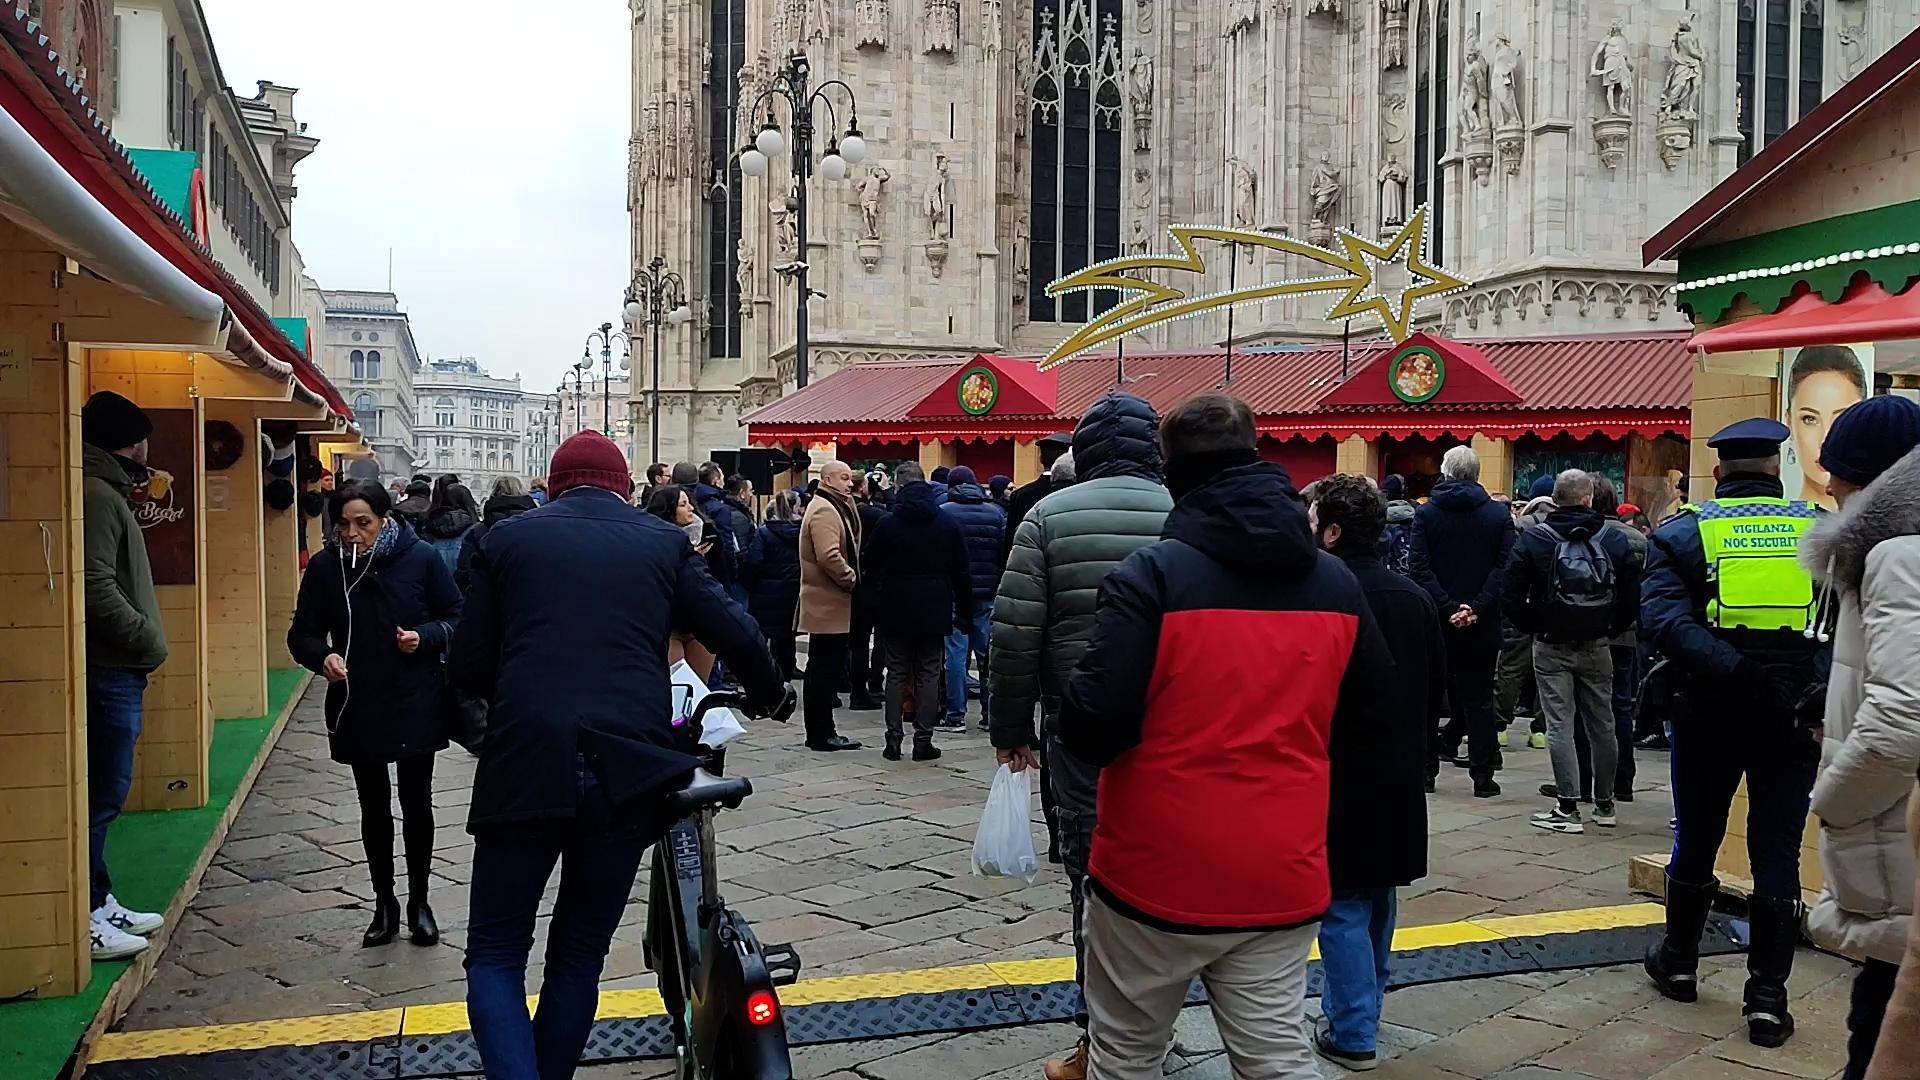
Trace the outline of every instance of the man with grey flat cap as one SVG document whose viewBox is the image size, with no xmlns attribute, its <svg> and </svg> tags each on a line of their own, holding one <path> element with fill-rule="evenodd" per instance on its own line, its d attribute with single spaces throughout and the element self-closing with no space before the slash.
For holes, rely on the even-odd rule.
<svg viewBox="0 0 1920 1080">
<path fill-rule="evenodd" d="M 1668 871 L 1665 940 L 1649 949 L 1645 967 L 1663 995 L 1681 1002 L 1697 1000 L 1697 951 L 1719 885 L 1712 873 L 1735 793 L 1744 777 L 1750 804 L 1746 841 L 1755 885 L 1749 904 L 1752 931 L 1743 1007 L 1751 1043 L 1768 1048 L 1781 1046 L 1794 1032 L 1786 994 L 1800 927 L 1800 845 L 1819 758 L 1814 727 L 1829 655 L 1815 617 L 1813 581 L 1797 558 L 1800 540 L 1820 512 L 1813 505 L 1786 500 L 1780 475 L 1780 445 L 1790 437 L 1788 427 L 1768 417 L 1732 423 L 1707 441 L 1718 456 L 1714 499 L 1685 507 L 1652 535 L 1642 585 L 1641 631 L 1677 670 L 1686 705 L 1675 709 L 1672 758 L 1676 836 Z"/>
</svg>

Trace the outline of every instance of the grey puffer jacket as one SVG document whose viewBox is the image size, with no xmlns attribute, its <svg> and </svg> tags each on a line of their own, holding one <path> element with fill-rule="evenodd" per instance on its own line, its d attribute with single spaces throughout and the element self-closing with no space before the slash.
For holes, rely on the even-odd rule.
<svg viewBox="0 0 1920 1080">
<path fill-rule="evenodd" d="M 1148 402 L 1131 395 L 1114 393 L 1096 403 L 1081 420 L 1072 439 L 1077 482 L 1044 497 L 1019 525 L 994 608 L 990 641 L 991 739 L 995 747 L 1005 749 L 1039 745 L 1032 715 L 1042 696 L 1057 697 L 1089 645 L 1101 582 L 1109 571 L 1140 547 L 1157 541 L 1173 500 L 1161 481 L 1161 462 L 1156 439 L 1158 420 Z"/>
<path fill-rule="evenodd" d="M 1908 802 L 1920 764 L 1920 450 L 1910 453 L 1808 534 L 1800 548 L 1802 560 L 1823 584 L 1818 616 L 1833 619 L 1833 655 L 1826 702 L 1822 763 L 1811 806 L 1822 825 L 1820 849 L 1826 884 L 1807 921 L 1813 937 L 1821 946 L 1854 957 L 1870 957 L 1898 965 L 1904 957 L 1915 897 L 1915 858 L 1907 830 Z"/>
</svg>

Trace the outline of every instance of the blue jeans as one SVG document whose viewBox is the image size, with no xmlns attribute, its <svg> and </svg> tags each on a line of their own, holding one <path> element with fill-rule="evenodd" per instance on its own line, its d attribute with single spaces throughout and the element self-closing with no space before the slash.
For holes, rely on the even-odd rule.
<svg viewBox="0 0 1920 1080">
<path fill-rule="evenodd" d="M 615 821 L 597 781 L 582 767 L 580 804 L 575 820 L 484 829 L 477 832 L 473 858 L 466 966 L 471 1027 L 488 1080 L 562 1080 L 573 1075 L 597 1011 L 598 984 L 612 935 L 621 921 L 643 855 L 662 830 Z M 524 978 L 541 897 L 556 862 L 560 863 L 560 884 L 549 927 L 545 968 L 537 1015 L 529 1019 Z"/>
<path fill-rule="evenodd" d="M 91 893 L 90 909 L 99 909 L 113 887 L 104 856 L 109 825 L 121 814 L 133 781 L 135 748 L 142 726 L 143 698 L 149 675 L 137 671 L 89 666 L 87 673 L 89 824 L 90 835 Z"/>
<path fill-rule="evenodd" d="M 1319 929 L 1323 982 L 1321 995 L 1323 1009 L 1328 1019 L 1332 1044 L 1340 1050 L 1357 1053 L 1375 1052 L 1382 1004 L 1388 981 L 1397 902 L 1396 889 L 1388 888 L 1336 889 Z"/>
<path fill-rule="evenodd" d="M 988 642 L 991 620 L 991 603 L 985 611 L 977 615 L 967 632 L 956 630 L 949 634 L 946 644 L 946 706 L 948 719 L 964 719 L 967 707 L 967 668 L 969 652 L 976 658 L 981 676 L 982 717 L 989 716 L 986 682 L 988 659 Z"/>
</svg>

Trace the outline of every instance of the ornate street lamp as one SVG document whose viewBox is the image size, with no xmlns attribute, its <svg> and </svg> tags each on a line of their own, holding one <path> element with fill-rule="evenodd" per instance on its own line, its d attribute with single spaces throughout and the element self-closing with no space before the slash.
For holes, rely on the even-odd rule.
<svg viewBox="0 0 1920 1080">
<path fill-rule="evenodd" d="M 649 393 L 650 437 L 650 463 L 660 461 L 660 432 L 661 328 L 663 321 L 675 326 L 683 325 L 692 319 L 692 313 L 685 301 L 685 283 L 677 273 L 667 270 L 665 260 L 656 254 L 649 262 L 646 269 L 637 274 L 628 291 L 623 311 L 629 333 L 645 323 L 652 326 L 651 384 Z"/>
<path fill-rule="evenodd" d="M 811 90 L 809 61 L 803 52 L 793 53 L 786 71 L 775 75 L 771 84 L 742 115 L 750 119 L 764 112 L 765 121 L 751 144 L 739 150 L 740 169 L 746 176 L 765 177 L 771 159 L 786 150 L 786 140 L 776 122 L 771 101 L 776 98 L 786 100 L 793 128 L 794 205 L 798 257 L 780 273 L 795 280 L 799 296 L 795 320 L 795 387 L 804 388 L 808 381 L 808 305 L 815 293 L 809 287 L 807 181 L 813 171 L 814 107 L 824 103 L 830 115 L 829 133 L 838 128 L 838 119 L 826 89 L 836 86 L 846 93 L 850 117 L 845 131 L 836 141 L 830 133 L 825 154 L 817 164 L 826 181 L 845 180 L 850 166 L 865 160 L 867 149 L 857 122 L 857 103 L 850 87 L 842 80 L 831 80 Z"/>
</svg>

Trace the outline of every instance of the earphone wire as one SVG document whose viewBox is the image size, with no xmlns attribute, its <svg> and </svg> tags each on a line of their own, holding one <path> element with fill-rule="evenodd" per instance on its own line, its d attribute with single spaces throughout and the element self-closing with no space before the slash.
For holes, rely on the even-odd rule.
<svg viewBox="0 0 1920 1080">
<path fill-rule="evenodd" d="M 343 556 L 339 561 L 346 615 L 346 627 L 341 658 L 350 673 L 350 660 L 353 619 L 351 600 L 352 591 L 363 581 L 372 569 L 371 552 L 367 557 L 367 563 L 349 585 L 347 578 L 347 560 L 343 555 L 350 545 L 342 541 L 340 548 Z M 340 707 L 329 729 L 330 734 L 336 732 L 340 721 L 344 718 L 351 695 L 351 683 L 350 677 L 342 679 L 343 695 Z M 359 547 L 353 544 L 352 549 L 357 564 Z"/>
</svg>

